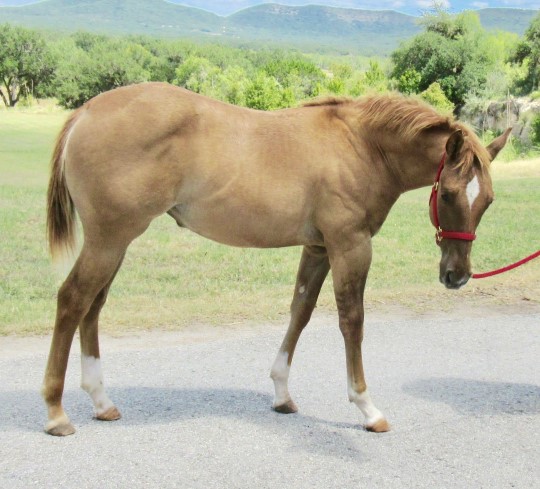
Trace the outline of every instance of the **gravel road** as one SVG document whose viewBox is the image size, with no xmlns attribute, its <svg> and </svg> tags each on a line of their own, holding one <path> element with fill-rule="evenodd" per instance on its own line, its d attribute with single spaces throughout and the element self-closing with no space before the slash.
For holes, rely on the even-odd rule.
<svg viewBox="0 0 540 489">
<path fill-rule="evenodd" d="M 347 402 L 344 351 L 336 316 L 318 313 L 301 338 L 291 373 L 290 390 L 301 411 L 293 415 L 279 415 L 270 410 L 273 391 L 269 371 L 285 328 L 270 324 L 232 330 L 203 328 L 199 332 L 145 333 L 123 338 L 103 338 L 102 347 L 105 378 L 109 394 L 124 415 L 120 421 L 109 423 L 92 420 L 90 399 L 79 388 L 79 349 L 73 348 L 66 384 L 65 407 L 77 429 L 76 435 L 60 439 L 44 435 L 45 412 L 39 393 L 49 342 L 48 338 L 0 338 L 0 488 L 7 488 L 273 488 L 537 488 L 540 475 L 540 310 L 528 310 L 510 314 L 473 312 L 466 317 L 368 317 L 364 349 L 366 375 L 375 404 L 386 414 L 394 430 L 386 434 L 371 434 L 361 429 L 356 408 Z"/>
</svg>

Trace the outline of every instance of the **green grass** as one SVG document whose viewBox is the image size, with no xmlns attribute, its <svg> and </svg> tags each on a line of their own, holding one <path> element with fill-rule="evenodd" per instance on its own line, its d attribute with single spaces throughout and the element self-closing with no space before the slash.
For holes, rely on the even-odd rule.
<svg viewBox="0 0 540 489">
<path fill-rule="evenodd" d="M 155 220 L 150 229 L 130 246 L 124 264 L 112 288 L 108 304 L 102 316 L 103 330 L 113 333 L 131 329 L 176 328 L 201 322 L 227 324 L 247 321 L 286 320 L 300 252 L 299 248 L 272 250 L 235 249 L 216 244 L 179 228 L 170 217 L 164 216 Z M 50 331 L 55 311 L 55 297 L 60 280 L 50 264 L 45 243 L 45 198 L 50 155 L 55 137 L 68 113 L 46 110 L 0 111 L 0 334 L 42 334 Z M 438 253 L 428 215 L 428 189 L 422 189 L 403 196 L 392 211 L 380 234 L 374 239 L 374 257 L 367 293 L 369 303 L 402 303 L 415 306 L 419 297 L 436 295 L 440 302 L 451 296 L 438 283 Z M 500 164 L 495 173 L 496 200 L 478 230 L 479 238 L 472 251 L 476 270 L 483 270 L 515 260 L 539 248 L 540 216 L 540 161 L 534 163 Z M 525 290 L 538 282 L 540 266 L 531 263 L 527 270 L 495 285 L 516 283 Z M 330 310 L 335 307 L 329 280 L 322 291 L 319 307 Z"/>
</svg>

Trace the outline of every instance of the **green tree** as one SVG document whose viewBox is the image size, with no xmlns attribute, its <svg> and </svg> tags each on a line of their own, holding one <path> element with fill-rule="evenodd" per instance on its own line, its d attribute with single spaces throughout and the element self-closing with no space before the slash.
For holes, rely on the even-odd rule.
<svg viewBox="0 0 540 489">
<path fill-rule="evenodd" d="M 333 75 L 326 83 L 326 88 L 331 94 L 341 95 L 345 94 L 346 89 L 345 82 L 341 77 Z"/>
<path fill-rule="evenodd" d="M 290 96 L 294 99 L 303 99 L 312 97 L 317 94 L 319 84 L 323 82 L 326 77 L 322 70 L 311 61 L 299 56 L 289 56 L 280 53 L 271 56 L 273 58 L 262 66 L 262 70 L 269 76 L 274 78 L 283 89 L 290 91 Z"/>
<path fill-rule="evenodd" d="M 100 39 L 88 47 L 88 51 L 77 46 L 77 41 L 72 39 L 62 43 L 67 54 L 58 67 L 53 85 L 53 90 L 61 105 L 67 108 L 76 108 L 100 93 L 118 87 L 150 80 L 150 69 L 153 59 L 152 54 L 142 46 L 125 39 Z"/>
<path fill-rule="evenodd" d="M 533 118 L 531 126 L 531 139 L 534 144 L 539 145 L 540 145 L 540 114 L 538 114 Z"/>
<path fill-rule="evenodd" d="M 388 90 L 388 80 L 381 67 L 377 60 L 370 60 L 368 70 L 364 74 L 365 78 L 365 82 L 366 86 L 372 89 L 380 92 Z"/>
<path fill-rule="evenodd" d="M 176 70 L 176 77 L 172 83 L 181 86 L 198 93 L 208 94 L 216 83 L 221 70 L 207 59 L 196 55 L 190 55 Z"/>
<path fill-rule="evenodd" d="M 450 114 L 454 111 L 455 108 L 453 103 L 447 99 L 440 85 L 436 82 L 434 82 L 424 91 L 420 93 L 420 97 L 425 101 L 440 111 L 441 113 Z"/>
<path fill-rule="evenodd" d="M 154 56 L 151 67 L 150 65 L 151 81 L 164 81 L 172 84 L 176 77 L 176 70 L 185 60 L 192 46 L 182 41 L 169 41 L 146 38 L 141 38 L 140 43 Z"/>
<path fill-rule="evenodd" d="M 268 75 L 264 72 L 259 72 L 255 78 L 247 85 L 245 92 L 245 103 L 247 107 L 262 110 L 272 110 L 290 106 L 294 103 L 293 96 L 290 90 L 283 89 L 274 77 Z"/>
<path fill-rule="evenodd" d="M 525 34 L 523 41 L 519 43 L 511 60 L 526 67 L 526 76 L 518 82 L 518 88 L 524 93 L 529 93 L 540 88 L 540 12 L 532 21 Z"/>
<path fill-rule="evenodd" d="M 9 107 L 14 107 L 22 96 L 33 94 L 35 90 L 39 88 L 40 84 L 45 84 L 51 79 L 55 68 L 55 61 L 42 36 L 34 31 L 19 27 L 14 27 L 8 24 L 2 24 L 0 28 L 0 95 L 5 105 Z"/>
<path fill-rule="evenodd" d="M 89 52 L 98 45 L 107 42 L 108 40 L 107 36 L 88 32 L 84 31 L 78 31 L 72 35 L 72 39 L 73 39 L 76 47 L 81 49 L 86 52 Z"/>
<path fill-rule="evenodd" d="M 397 87 L 400 92 L 408 95 L 419 92 L 419 86 L 422 78 L 420 73 L 413 68 L 405 70 L 399 77 L 397 81 Z"/>
<path fill-rule="evenodd" d="M 452 15 L 440 10 L 423 17 L 424 32 L 416 36 L 392 53 L 394 68 L 391 76 L 397 80 L 397 85 L 423 92 L 434 82 L 439 83 L 447 98 L 458 108 L 463 105 L 468 93 L 481 87 L 485 84 L 487 76 L 497 63 L 497 53 L 490 45 L 490 37 L 482 27 L 477 14 L 472 12 L 465 12 L 458 15 Z M 421 76 L 418 82 L 410 83 L 412 70 Z"/>
<path fill-rule="evenodd" d="M 232 66 L 224 70 L 219 77 L 220 91 L 222 95 L 221 100 L 237 105 L 244 106 L 246 105 L 245 93 L 248 83 L 248 78 L 246 73 L 243 68 L 236 66 Z"/>
<path fill-rule="evenodd" d="M 329 88 L 333 93 L 344 94 L 357 97 L 369 92 L 383 92 L 388 90 L 389 86 L 389 81 L 381 65 L 378 60 L 370 59 L 366 71 L 357 70 L 353 70 L 349 76 L 344 78 L 334 75 L 334 79 L 330 80 L 329 84 Z"/>
</svg>

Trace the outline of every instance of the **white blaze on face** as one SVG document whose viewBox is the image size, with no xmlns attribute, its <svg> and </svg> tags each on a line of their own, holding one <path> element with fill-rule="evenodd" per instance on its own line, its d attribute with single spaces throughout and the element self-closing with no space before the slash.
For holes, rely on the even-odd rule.
<svg viewBox="0 0 540 489">
<path fill-rule="evenodd" d="M 466 193 L 470 208 L 472 209 L 474 203 L 480 192 L 480 187 L 477 175 L 475 175 L 472 180 L 468 183 L 466 189 Z"/>
<path fill-rule="evenodd" d="M 288 364 L 288 359 L 289 355 L 287 351 L 279 351 L 271 370 L 271 378 L 273 378 L 275 390 L 274 407 L 280 406 L 291 400 L 291 398 L 288 389 L 288 382 L 290 367 Z"/>
<path fill-rule="evenodd" d="M 100 359 L 96 357 L 81 355 L 82 377 L 81 387 L 90 395 L 94 404 L 95 412 L 98 415 L 105 412 L 114 405 L 105 392 L 103 382 L 103 378 Z"/>
</svg>

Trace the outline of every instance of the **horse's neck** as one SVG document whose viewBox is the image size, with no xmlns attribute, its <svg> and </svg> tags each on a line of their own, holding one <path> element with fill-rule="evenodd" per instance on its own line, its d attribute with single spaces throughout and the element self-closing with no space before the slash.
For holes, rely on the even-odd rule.
<svg viewBox="0 0 540 489">
<path fill-rule="evenodd" d="M 442 130 L 440 131 L 425 131 L 413 141 L 401 141 L 390 136 L 386 138 L 387 142 L 386 155 L 386 163 L 390 168 L 391 173 L 393 173 L 400 182 L 401 190 L 403 192 L 430 185 L 433 183 L 442 156 L 445 150 L 445 143 L 450 133 Z"/>
</svg>

